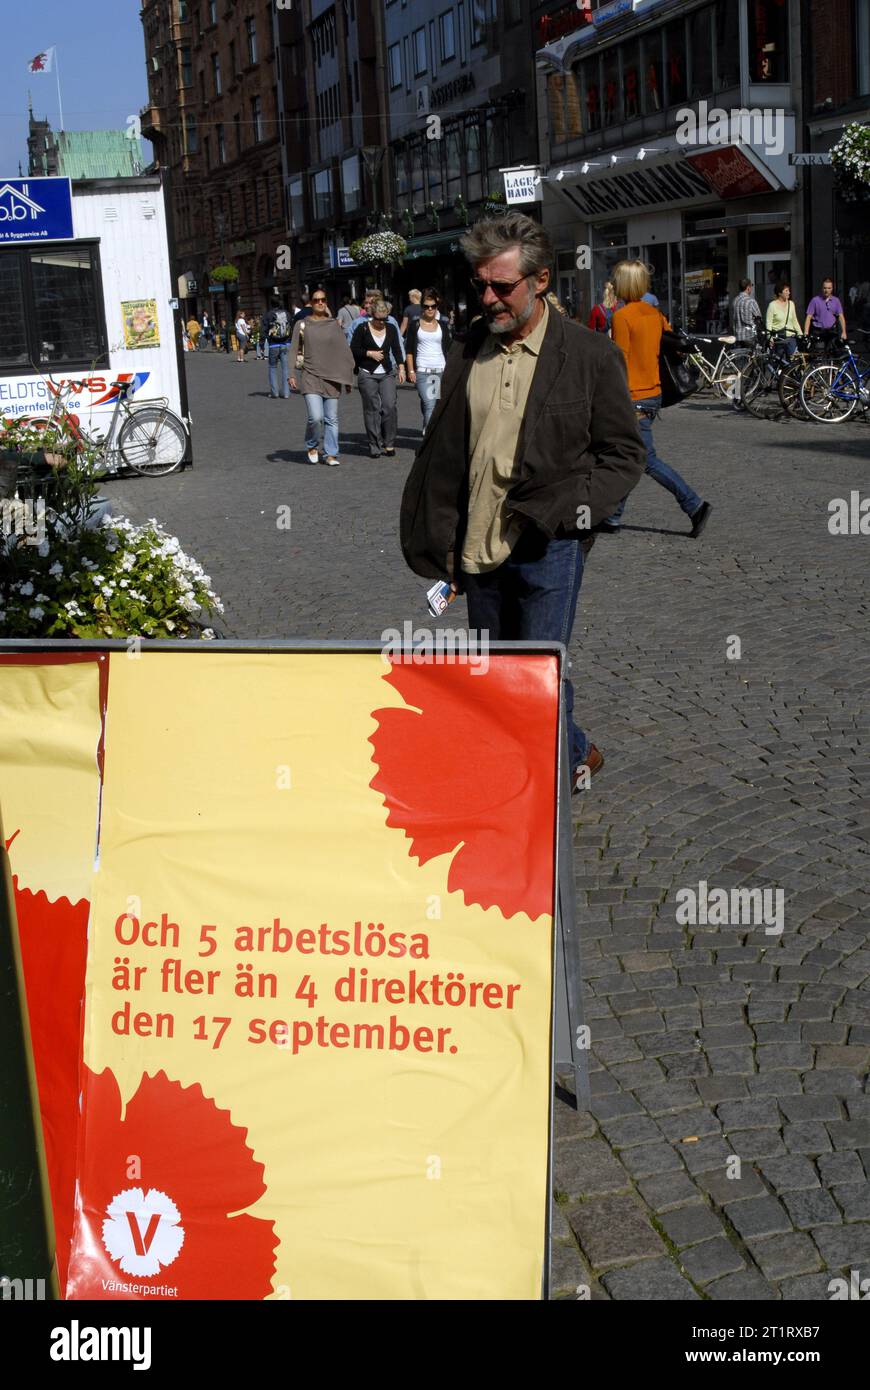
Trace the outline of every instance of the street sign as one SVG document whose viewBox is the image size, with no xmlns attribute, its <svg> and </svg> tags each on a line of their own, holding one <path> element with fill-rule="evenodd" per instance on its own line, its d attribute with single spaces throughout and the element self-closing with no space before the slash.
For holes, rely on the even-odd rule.
<svg viewBox="0 0 870 1390">
<path fill-rule="evenodd" d="M 358 264 L 352 259 L 349 248 L 344 246 L 330 246 L 329 250 L 330 254 L 330 264 L 333 269 L 347 269 L 356 268 Z"/>
<path fill-rule="evenodd" d="M 21 243 L 73 238 L 71 183 L 68 178 L 46 178 L 7 179 L 0 184 L 0 243 Z"/>
<path fill-rule="evenodd" d="M 829 166 L 832 162 L 831 153 L 801 152 L 794 152 L 789 155 L 789 161 L 790 165 L 799 167 L 806 166 Z"/>
<path fill-rule="evenodd" d="M 536 167 L 529 167 L 509 170 L 503 170 L 504 187 L 506 204 L 510 205 L 542 200 L 542 188 L 540 182 L 536 185 L 535 180 L 539 176 L 540 170 Z"/>
</svg>

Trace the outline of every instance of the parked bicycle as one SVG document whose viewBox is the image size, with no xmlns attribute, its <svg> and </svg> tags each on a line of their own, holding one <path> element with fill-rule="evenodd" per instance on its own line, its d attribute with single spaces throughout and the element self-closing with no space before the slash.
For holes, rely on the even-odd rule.
<svg viewBox="0 0 870 1390">
<path fill-rule="evenodd" d="M 686 364 L 697 369 L 700 378 L 698 390 L 702 391 L 711 387 L 722 399 L 731 399 L 738 379 L 751 357 L 751 350 L 743 347 L 735 348 L 736 338 L 732 335 L 723 335 L 716 337 L 692 333 L 688 335 L 692 350 L 686 360 Z M 701 344 L 713 345 L 722 344 L 717 360 L 713 364 L 704 354 Z"/>
<path fill-rule="evenodd" d="M 803 378 L 800 389 L 802 405 L 811 418 L 822 423 L 839 423 L 848 419 L 860 405 L 865 412 L 870 404 L 870 363 L 857 359 L 850 343 L 846 341 L 843 345 L 845 355 L 837 361 L 826 362 L 810 368 Z M 870 337 L 870 332 L 858 328 L 855 333 L 865 338 Z"/>
<path fill-rule="evenodd" d="M 748 412 L 760 418 L 764 416 L 770 404 L 770 399 L 775 393 L 783 404 L 780 388 L 782 377 L 798 362 L 805 371 L 807 359 L 803 356 L 809 349 L 809 340 L 800 336 L 797 340 L 798 353 L 790 359 L 786 354 L 784 344 L 787 336 L 783 329 L 772 333 L 760 327 L 756 331 L 756 340 L 741 374 L 741 378 L 734 395 Z"/>
<path fill-rule="evenodd" d="M 125 467 L 142 476 L 162 476 L 175 471 L 182 466 L 187 448 L 188 434 L 184 421 L 171 410 L 165 397 L 131 405 L 128 398 L 133 386 L 132 381 L 115 380 L 111 385 L 117 393 L 109 428 L 104 436 L 91 436 L 68 408 L 69 397 L 75 392 L 84 389 L 85 383 L 72 380 L 57 384 L 50 376 L 46 381 L 53 398 L 51 412 L 47 417 L 30 418 L 21 423 L 44 432 L 56 431 L 66 434 L 79 446 L 87 445 L 93 450 L 97 471 L 104 475 L 116 473 Z"/>
</svg>

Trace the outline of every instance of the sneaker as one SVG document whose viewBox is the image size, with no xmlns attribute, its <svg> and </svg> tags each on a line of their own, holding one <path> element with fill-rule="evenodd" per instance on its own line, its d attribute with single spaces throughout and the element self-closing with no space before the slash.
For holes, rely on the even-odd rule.
<svg viewBox="0 0 870 1390">
<path fill-rule="evenodd" d="M 577 766 L 572 776 L 572 794 L 589 789 L 592 778 L 600 771 L 604 764 L 604 757 L 594 744 L 590 744 L 585 761 Z"/>
<path fill-rule="evenodd" d="M 383 450 L 384 455 L 388 457 L 394 457 L 396 454 L 396 449 L 394 448 L 385 447 Z"/>
<path fill-rule="evenodd" d="M 319 453 L 317 449 L 309 449 L 307 452 L 307 459 L 310 464 L 317 464 L 319 461 Z"/>
<path fill-rule="evenodd" d="M 329 466 L 339 466 L 340 461 L 337 457 L 326 457 L 320 461 Z"/>
<path fill-rule="evenodd" d="M 370 459 L 376 459 L 381 457 L 380 451 L 370 451 Z"/>
<path fill-rule="evenodd" d="M 621 530 L 621 524 L 607 520 L 599 523 L 597 530 L 606 534 L 618 535 Z"/>
<path fill-rule="evenodd" d="M 699 537 L 703 531 L 707 523 L 712 507 L 708 502 L 703 502 L 701 506 L 691 518 L 692 522 L 691 538 L 695 539 Z"/>
</svg>

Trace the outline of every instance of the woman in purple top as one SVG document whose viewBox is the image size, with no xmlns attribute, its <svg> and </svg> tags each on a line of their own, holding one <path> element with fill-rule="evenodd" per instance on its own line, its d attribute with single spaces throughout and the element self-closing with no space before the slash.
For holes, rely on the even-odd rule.
<svg viewBox="0 0 870 1390">
<path fill-rule="evenodd" d="M 841 337 L 845 341 L 847 337 L 846 323 L 841 302 L 833 293 L 834 287 L 832 279 L 828 278 L 822 282 L 822 292 L 811 300 L 807 308 L 804 331 L 807 336 L 812 331 L 814 335 L 830 336 L 839 320 Z"/>
</svg>

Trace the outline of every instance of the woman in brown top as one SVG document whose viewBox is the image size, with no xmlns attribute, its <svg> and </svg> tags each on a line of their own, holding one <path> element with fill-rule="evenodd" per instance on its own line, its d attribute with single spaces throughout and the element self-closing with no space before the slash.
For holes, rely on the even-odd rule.
<svg viewBox="0 0 870 1390">
<path fill-rule="evenodd" d="M 341 324 L 330 315 L 325 292 L 316 289 L 311 298 L 311 314 L 298 320 L 293 330 L 290 348 L 291 360 L 294 364 L 289 380 L 290 388 L 303 394 L 307 409 L 307 423 L 305 443 L 309 463 L 317 464 L 322 436 L 325 453 L 322 462 L 331 466 L 339 465 L 338 402 L 342 388 L 349 393 L 353 385 L 354 361 Z"/>
</svg>

